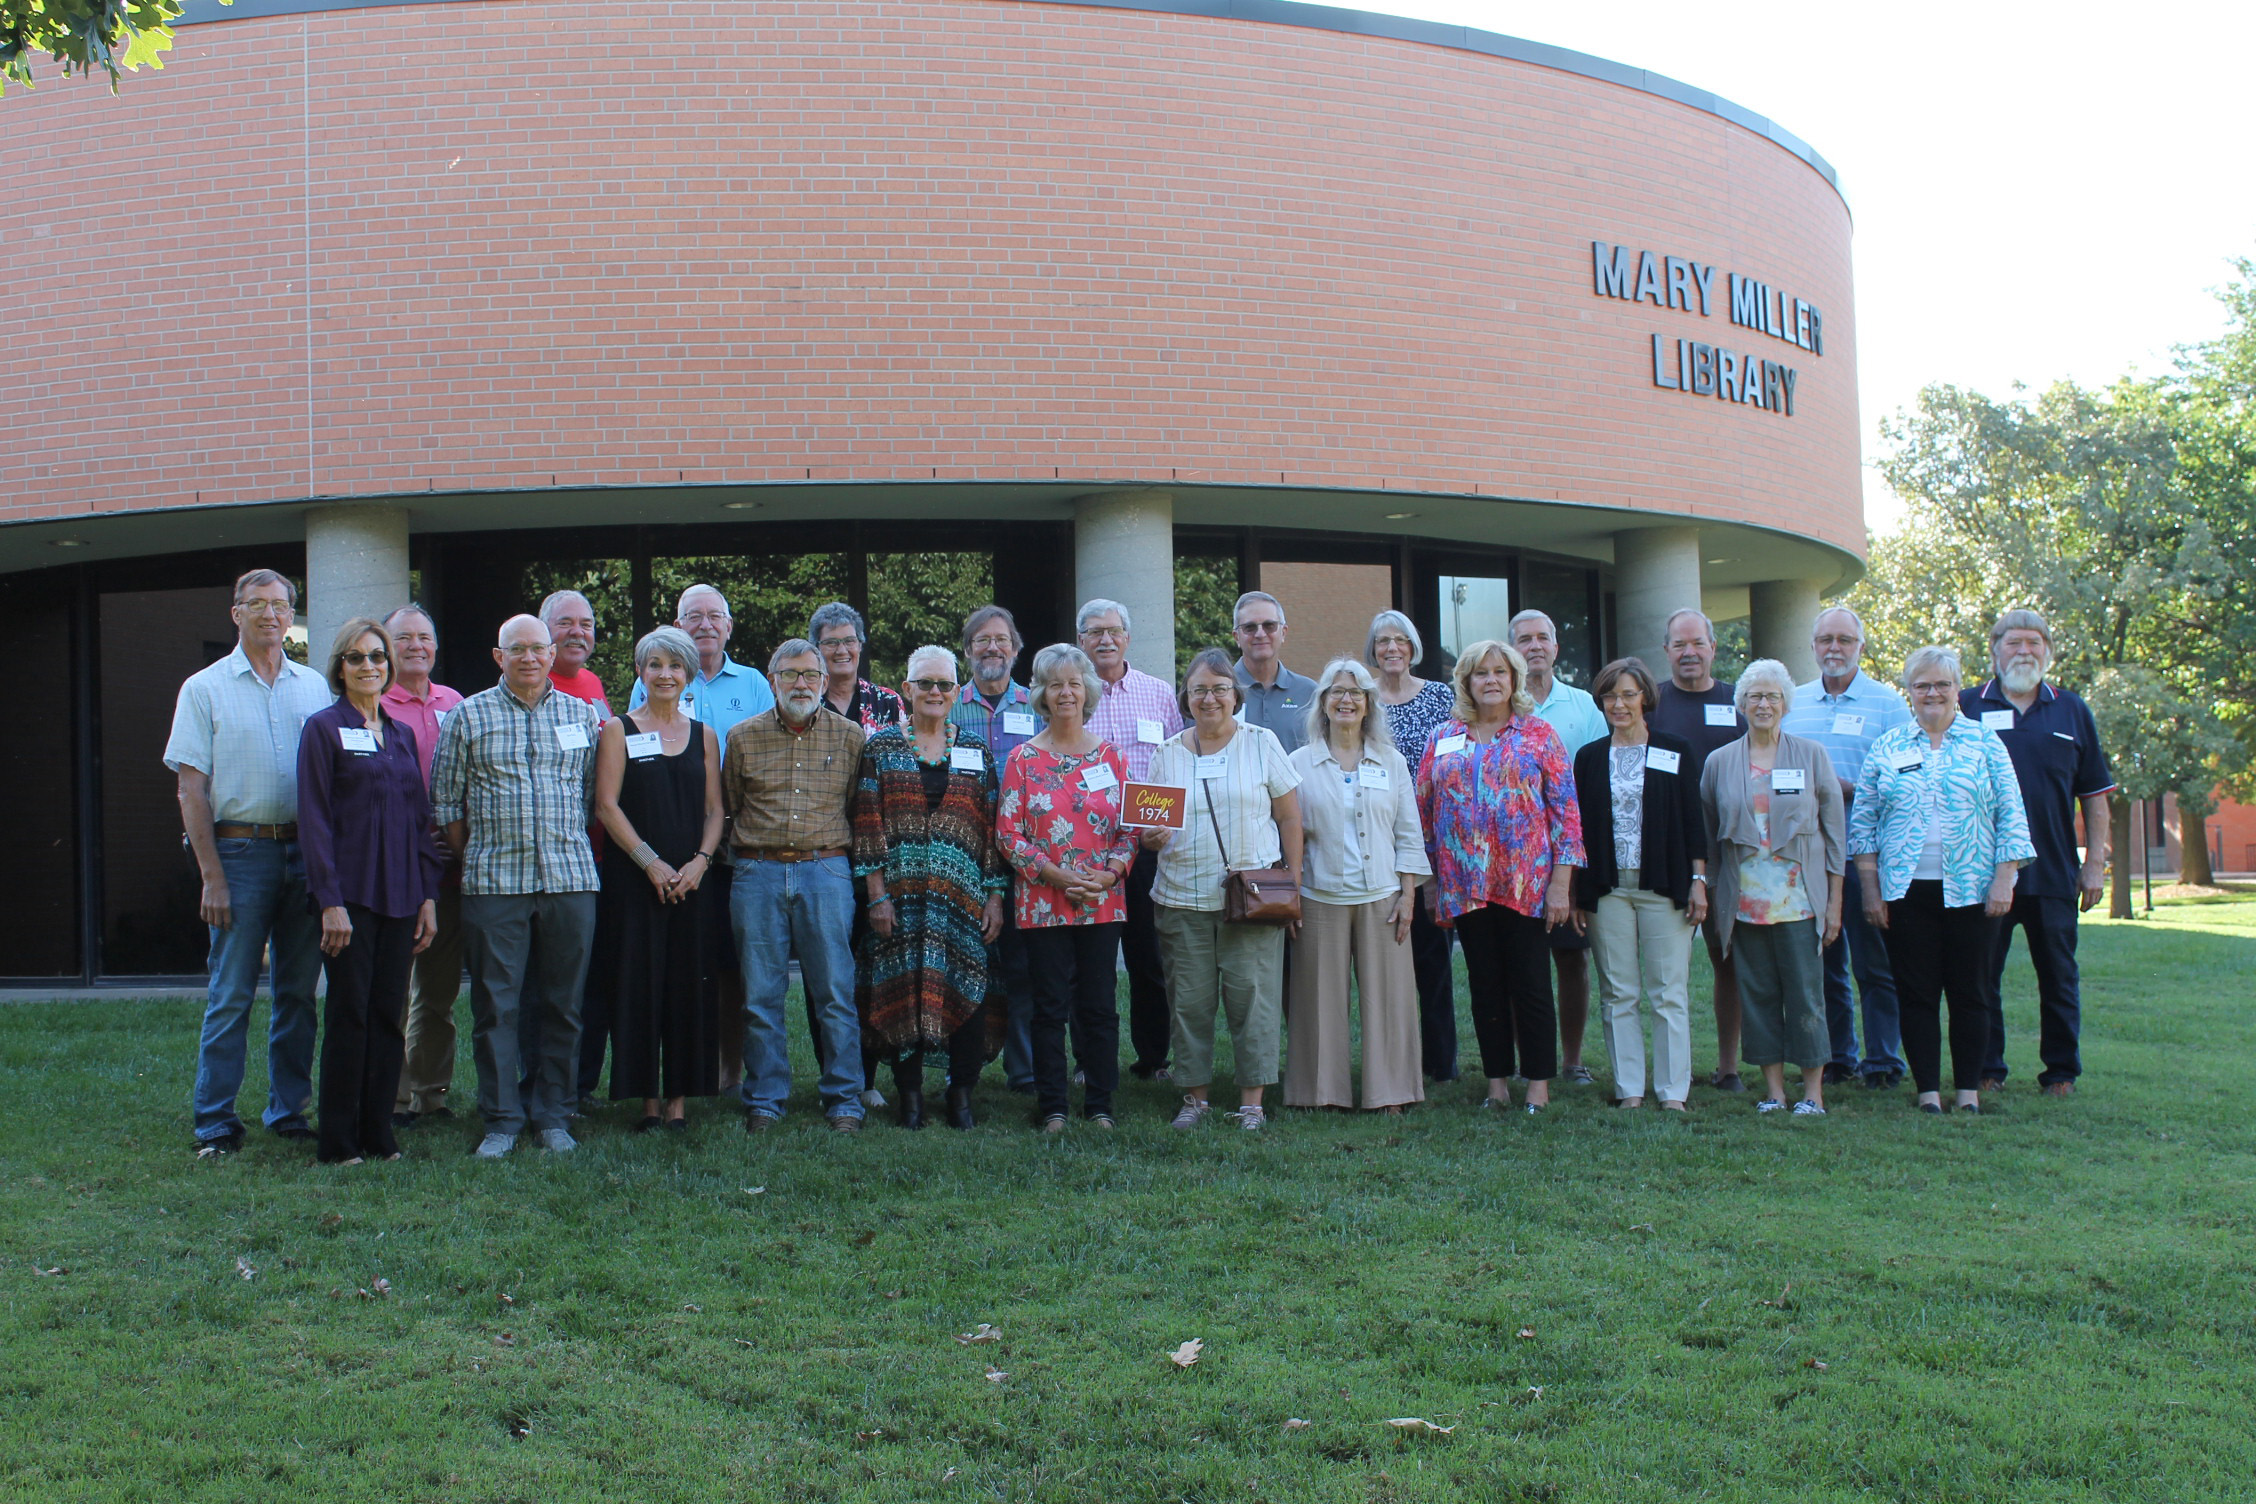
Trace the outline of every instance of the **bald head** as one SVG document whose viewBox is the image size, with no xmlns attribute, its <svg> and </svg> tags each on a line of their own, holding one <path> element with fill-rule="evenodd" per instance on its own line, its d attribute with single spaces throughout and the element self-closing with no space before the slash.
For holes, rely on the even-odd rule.
<svg viewBox="0 0 2256 1504">
<path fill-rule="evenodd" d="M 496 647 L 504 652 L 516 643 L 532 643 L 544 646 L 551 644 L 551 635 L 548 628 L 540 618 L 529 614 L 519 614 L 508 619 L 501 625 Z"/>
<path fill-rule="evenodd" d="M 548 690 L 548 677 L 556 656 L 549 629 L 535 616 L 521 614 L 504 621 L 493 656 L 502 673 L 502 684 L 527 704 L 536 703 Z"/>
</svg>

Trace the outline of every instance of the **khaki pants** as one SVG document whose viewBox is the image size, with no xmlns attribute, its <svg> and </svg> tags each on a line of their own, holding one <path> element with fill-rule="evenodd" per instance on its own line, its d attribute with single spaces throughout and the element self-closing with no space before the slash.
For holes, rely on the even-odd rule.
<svg viewBox="0 0 2256 1504">
<path fill-rule="evenodd" d="M 1292 1107 L 1353 1107 L 1349 1005 L 1351 967 L 1361 1012 L 1363 1057 L 1362 1106 L 1368 1110 L 1423 1101 L 1418 992 L 1409 944 L 1397 942 L 1388 916 L 1396 901 L 1393 897 L 1349 906 L 1303 897 L 1303 930 L 1292 948 L 1285 1105 Z"/>
<path fill-rule="evenodd" d="M 1226 924 L 1221 911 L 1198 911 L 1157 904 L 1154 908 L 1170 1002 L 1174 1084 L 1189 1089 L 1212 1083 L 1217 1009 L 1227 1016 L 1234 1053 L 1236 1083 L 1241 1090 L 1276 1083 L 1280 1033 L 1284 930 L 1281 926 Z"/>
<path fill-rule="evenodd" d="M 1692 927 L 1684 911 L 1677 909 L 1667 896 L 1638 888 L 1639 872 L 1622 870 L 1617 887 L 1598 901 L 1592 931 L 1603 1014 L 1603 1027 L 1618 1098 L 1655 1096 L 1664 1101 L 1686 1102 L 1692 1080 L 1687 984 Z M 1641 996 L 1654 1016 L 1650 1074 L 1639 1011 Z"/>
<path fill-rule="evenodd" d="M 445 1108 L 457 1051 L 456 1005 L 463 988 L 464 933 L 460 917 L 461 895 L 459 887 L 442 888 L 436 903 L 437 931 L 433 944 L 415 959 L 413 991 L 406 1026 L 406 1052 L 393 1111 L 423 1113 Z"/>
</svg>

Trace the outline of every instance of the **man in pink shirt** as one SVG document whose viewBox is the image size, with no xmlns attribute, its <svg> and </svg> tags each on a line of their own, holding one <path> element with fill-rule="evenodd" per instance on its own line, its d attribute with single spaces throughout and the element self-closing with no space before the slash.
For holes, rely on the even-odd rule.
<svg viewBox="0 0 2256 1504">
<path fill-rule="evenodd" d="M 463 934 L 460 922 L 460 861 L 449 861 L 438 900 L 438 934 L 430 947 L 417 957 L 406 1028 L 406 1052 L 394 1108 L 394 1123 L 405 1128 L 422 1116 L 451 1117 L 446 1101 L 456 1054 L 455 1010 L 463 975 Z M 427 611 L 413 603 L 396 609 L 384 622 L 394 641 L 393 682 L 381 697 L 385 711 L 412 731 L 427 788 L 444 717 L 462 702 L 462 694 L 430 680 L 438 649 L 433 620 Z"/>
</svg>

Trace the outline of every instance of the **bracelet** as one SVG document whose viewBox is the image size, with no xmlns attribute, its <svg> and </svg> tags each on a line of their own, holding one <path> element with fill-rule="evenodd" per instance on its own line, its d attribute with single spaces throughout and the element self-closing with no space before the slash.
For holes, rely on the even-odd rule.
<svg viewBox="0 0 2256 1504">
<path fill-rule="evenodd" d="M 1705 873 L 1696 873 L 1691 876 L 1691 881 L 1699 883 L 1703 885 L 1708 885 L 1709 880 Z"/>
<path fill-rule="evenodd" d="M 701 850 L 694 854 L 691 860 L 701 860 L 706 862 L 710 866 L 713 860 L 712 853 Z"/>
<path fill-rule="evenodd" d="M 658 855 L 648 841 L 640 843 L 628 853 L 629 857 L 640 868 L 647 871 L 658 859 Z"/>
<path fill-rule="evenodd" d="M 872 911 L 877 907 L 887 904 L 892 901 L 889 894 L 883 894 L 869 900 L 866 907 Z"/>
</svg>

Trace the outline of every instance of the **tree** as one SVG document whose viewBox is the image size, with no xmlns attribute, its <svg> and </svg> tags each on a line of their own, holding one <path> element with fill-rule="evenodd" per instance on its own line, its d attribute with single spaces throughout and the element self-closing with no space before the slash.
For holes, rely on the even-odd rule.
<svg viewBox="0 0 2256 1504">
<path fill-rule="evenodd" d="M 42 53 L 60 65 L 63 75 L 106 72 L 114 93 L 121 71 L 136 71 L 143 66 L 162 69 L 162 54 L 174 45 L 171 24 L 181 14 L 181 0 L 0 0 L 0 91 L 11 81 L 32 87 L 32 61 Z"/>
</svg>

